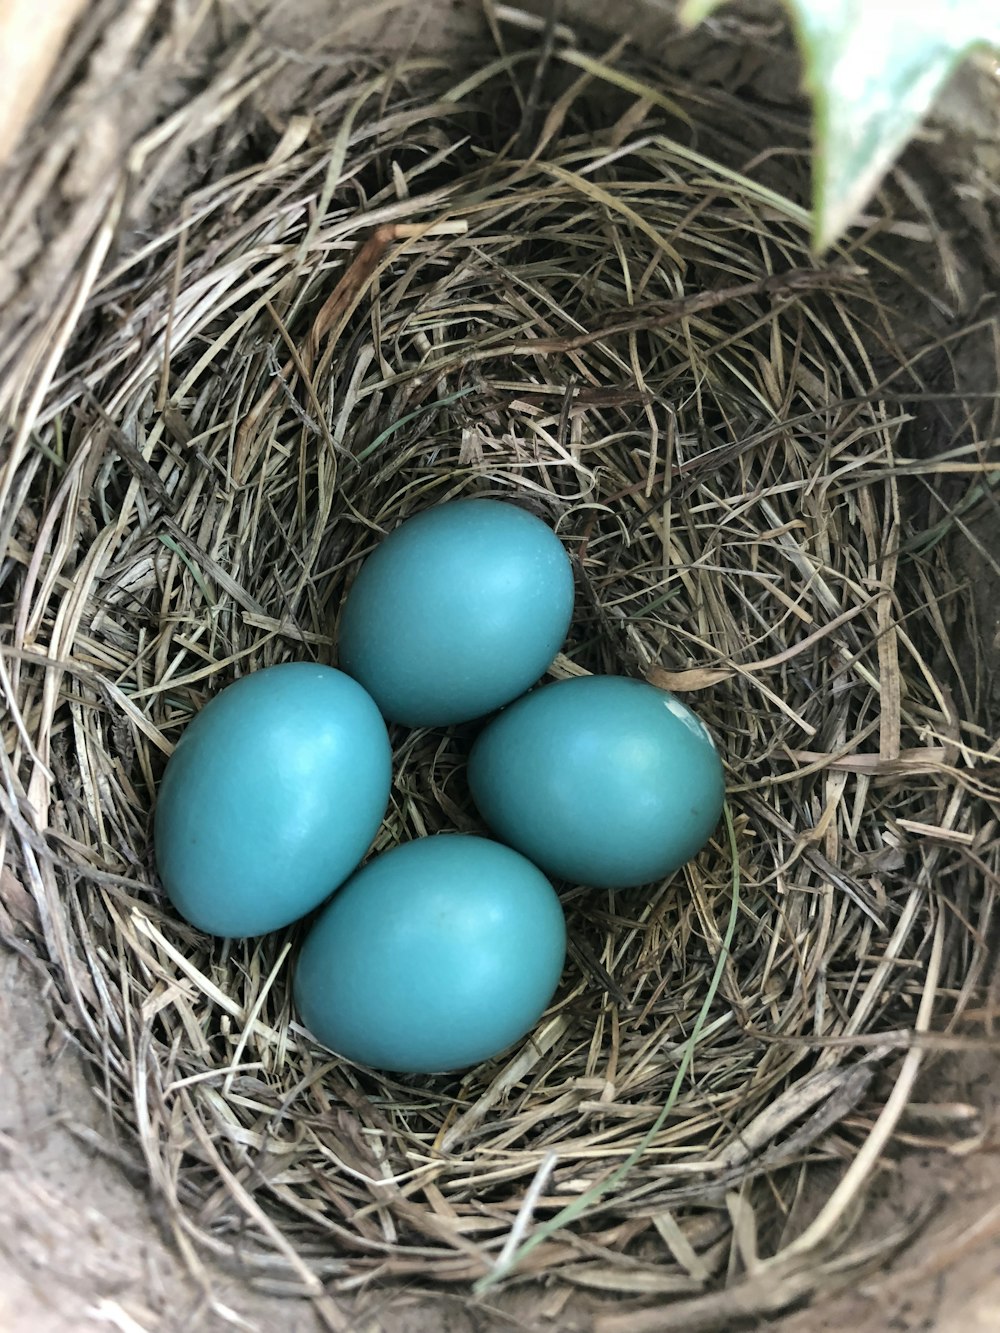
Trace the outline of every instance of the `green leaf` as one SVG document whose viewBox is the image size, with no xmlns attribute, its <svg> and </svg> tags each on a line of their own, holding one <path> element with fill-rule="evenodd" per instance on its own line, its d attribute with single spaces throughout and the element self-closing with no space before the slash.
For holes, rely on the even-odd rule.
<svg viewBox="0 0 1000 1333">
<path fill-rule="evenodd" d="M 843 235 L 930 108 L 952 71 L 971 50 L 978 47 L 1000 48 L 1000 0 L 784 0 L 795 27 L 805 69 L 805 85 L 813 100 L 815 129 L 813 192 L 813 242 L 820 253 Z M 721 0 L 685 0 L 679 11 L 683 22 L 696 24 L 717 7 Z"/>
</svg>

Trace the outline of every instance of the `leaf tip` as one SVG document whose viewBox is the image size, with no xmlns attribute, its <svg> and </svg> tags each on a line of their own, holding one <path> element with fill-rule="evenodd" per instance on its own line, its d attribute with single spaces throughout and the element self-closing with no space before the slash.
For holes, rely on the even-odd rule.
<svg viewBox="0 0 1000 1333">
<path fill-rule="evenodd" d="M 684 26 L 692 28 L 709 16 L 712 11 L 717 8 L 721 0 L 684 0 L 677 10 L 679 22 Z"/>
</svg>

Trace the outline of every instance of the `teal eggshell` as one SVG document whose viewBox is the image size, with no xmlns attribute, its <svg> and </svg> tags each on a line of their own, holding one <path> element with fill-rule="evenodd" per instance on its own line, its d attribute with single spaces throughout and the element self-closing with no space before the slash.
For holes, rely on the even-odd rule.
<svg viewBox="0 0 1000 1333">
<path fill-rule="evenodd" d="M 540 519 L 513 504 L 485 499 L 458 499 L 421 512 L 393 531 L 365 561 L 346 599 L 339 628 L 339 665 L 366 686 L 387 719 L 411 726 L 435 726 L 468 721 L 499 708 L 529 688 L 548 668 L 564 641 L 572 617 L 574 588 L 571 564 L 556 534 Z"/>
<path fill-rule="evenodd" d="M 391 750 L 385 724 L 373 701 L 355 680 L 327 666 L 291 662 L 263 669 L 231 684 L 205 706 L 185 729 L 168 763 L 159 790 L 154 823 L 155 858 L 162 883 L 176 910 L 198 929 L 225 937 L 255 936 L 285 926 L 317 907 L 358 865 L 376 833 L 388 801 L 391 779 Z"/>
<path fill-rule="evenodd" d="M 540 871 L 515 851 L 480 837 L 445 834 L 413 840 L 376 857 L 348 881 L 317 919 L 305 941 L 294 972 L 294 1000 L 305 1026 L 329 1049 L 360 1064 L 401 1073 L 440 1073 L 464 1068 L 494 1056 L 526 1034 L 543 1014 L 558 984 L 566 949 L 565 922 L 557 895 Z"/>
<path fill-rule="evenodd" d="M 663 878 L 699 852 L 719 822 L 724 798 L 724 770 L 709 733 L 697 717 L 675 697 L 641 681 L 611 675 L 573 678 L 547 685 L 515 703 L 483 730 L 472 748 L 467 774 L 474 802 L 492 831 L 551 875 L 580 884 L 612 888 L 632 886 Z"/>
</svg>

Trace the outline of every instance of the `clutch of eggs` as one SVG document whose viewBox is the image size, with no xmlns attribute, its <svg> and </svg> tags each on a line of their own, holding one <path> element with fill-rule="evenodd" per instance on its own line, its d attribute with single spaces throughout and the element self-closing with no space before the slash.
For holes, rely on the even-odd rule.
<svg viewBox="0 0 1000 1333">
<path fill-rule="evenodd" d="M 493 1057 L 529 1032 L 552 1000 L 565 958 L 566 934 L 562 908 L 548 877 L 615 889 L 663 878 L 701 850 L 718 822 L 723 802 L 723 768 L 709 733 L 685 704 L 650 685 L 621 677 L 581 677 L 530 690 L 561 649 L 573 610 L 573 573 L 560 541 L 543 522 L 516 506 L 492 500 L 456 500 L 422 512 L 393 531 L 365 561 L 346 600 L 340 621 L 339 669 L 297 662 L 260 670 L 223 690 L 190 722 L 166 767 L 154 817 L 155 858 L 165 890 L 180 915 L 205 932 L 235 938 L 281 929 L 327 902 L 306 935 L 294 972 L 294 1001 L 307 1028 L 336 1053 L 363 1064 L 402 1073 L 448 1073 Z M 474 802 L 497 839 L 444 834 L 403 843 L 359 868 L 384 816 L 391 785 L 391 750 L 384 719 L 421 727 L 468 721 L 499 710 L 473 745 L 467 774 Z"/>
</svg>

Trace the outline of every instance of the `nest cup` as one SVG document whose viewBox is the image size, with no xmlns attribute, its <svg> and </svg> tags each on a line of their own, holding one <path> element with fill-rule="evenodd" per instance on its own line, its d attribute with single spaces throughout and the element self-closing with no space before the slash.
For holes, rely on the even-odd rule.
<svg viewBox="0 0 1000 1333">
<path fill-rule="evenodd" d="M 60 1027 L 85 1058 L 118 1140 L 193 1266 L 219 1260 L 251 1288 L 313 1297 L 319 1319 L 334 1328 L 418 1286 L 430 1327 L 440 1298 L 600 1331 L 717 1327 L 826 1293 L 905 1246 L 924 1213 L 870 1212 L 931 1055 L 983 1001 L 998 848 L 988 814 L 998 794 L 984 674 L 966 568 L 954 550 L 987 494 L 995 407 L 956 370 L 977 329 L 958 320 L 936 229 L 893 181 L 848 242 L 821 262 L 808 249 L 809 123 L 794 108 L 734 98 L 619 48 L 602 56 L 574 31 L 513 14 L 462 59 L 304 55 L 257 33 L 215 34 L 214 71 L 192 104 L 138 142 L 127 192 L 109 190 L 51 323 L 13 320 L 4 353 L 9 421 L 3 491 L 5 939 L 40 968 Z M 575 563 L 578 610 L 551 677 L 614 671 L 677 691 L 711 727 L 726 763 L 730 824 L 671 881 L 617 894 L 563 885 L 570 958 L 551 1011 L 513 1052 L 461 1075 L 403 1080 L 349 1065 L 312 1043 L 290 1007 L 290 966 L 302 927 L 251 942 L 208 939 L 175 918 L 150 861 L 150 816 L 166 756 L 195 711 L 236 676 L 285 660 L 336 661 L 337 610 L 365 554 L 408 515 L 457 496 L 489 496 L 523 505 L 552 525 Z M 393 800 L 373 850 L 439 830 L 481 831 L 463 776 L 473 726 L 395 733 Z M 970 1107 L 928 1140 L 952 1146 L 973 1136 Z"/>
</svg>

